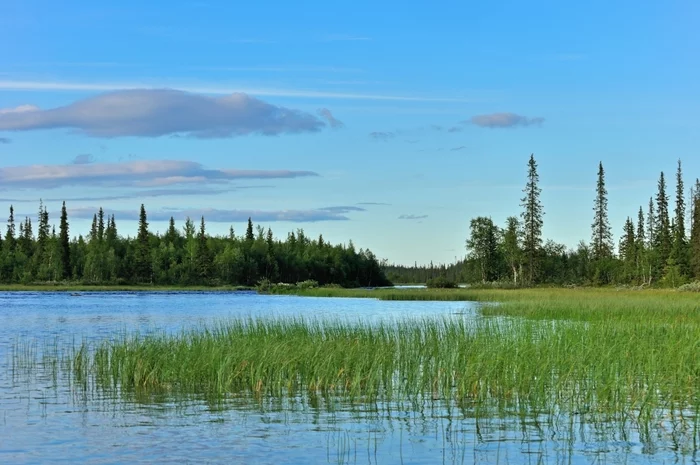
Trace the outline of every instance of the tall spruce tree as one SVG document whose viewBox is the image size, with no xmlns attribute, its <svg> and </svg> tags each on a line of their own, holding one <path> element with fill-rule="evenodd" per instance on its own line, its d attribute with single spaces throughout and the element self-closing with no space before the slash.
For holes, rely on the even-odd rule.
<svg viewBox="0 0 700 465">
<path fill-rule="evenodd" d="M 602 162 L 600 162 L 597 176 L 596 195 L 594 206 L 594 220 L 592 224 L 592 254 L 594 260 L 600 260 L 612 257 L 613 248 L 611 227 L 610 226 L 608 216 L 608 206 L 607 191 L 605 185 L 605 174 Z"/>
<path fill-rule="evenodd" d="M 525 208 L 521 214 L 523 221 L 523 251 L 528 283 L 531 285 L 535 283 L 538 277 L 539 267 L 539 257 L 542 246 L 543 208 L 540 199 L 541 190 L 538 185 L 539 181 L 539 176 L 537 172 L 537 164 L 532 153 L 528 163 L 528 170 L 526 187 L 523 191 L 525 195 L 521 200 L 521 207 Z"/>
<path fill-rule="evenodd" d="M 255 239 L 253 226 L 252 220 L 249 216 L 248 220 L 246 232 L 245 237 L 246 242 L 248 243 L 252 243 Z"/>
<path fill-rule="evenodd" d="M 70 279 L 72 272 L 70 257 L 69 226 L 65 201 L 64 201 L 62 205 L 60 221 L 59 235 L 60 247 L 61 273 L 61 279 Z"/>
<path fill-rule="evenodd" d="M 197 238 L 196 261 L 197 274 L 200 280 L 206 280 L 210 277 L 210 273 L 212 264 L 211 256 L 210 256 L 207 237 L 205 227 L 205 221 L 203 215 L 201 218 L 200 229 Z"/>
<path fill-rule="evenodd" d="M 654 231 L 654 244 L 657 254 L 658 266 L 664 267 L 666 262 L 670 255 L 672 246 L 672 238 L 670 226 L 670 219 L 668 206 L 669 199 L 666 193 L 666 184 L 664 174 L 662 171 L 658 183 L 658 190 L 656 198 L 656 221 Z"/>
<path fill-rule="evenodd" d="M 696 179 L 696 184 L 693 190 L 692 201 L 691 218 L 692 224 L 691 229 L 690 250 L 691 258 L 690 263 L 694 278 L 700 280 L 700 180 Z"/>
<path fill-rule="evenodd" d="M 676 176 L 676 193 L 674 217 L 673 240 L 672 248 L 670 256 L 680 268 L 681 273 L 685 275 L 688 271 L 689 260 L 688 253 L 688 244 L 686 234 L 685 221 L 685 199 L 684 186 L 682 172 L 681 160 L 678 160 L 678 164 Z"/>
<path fill-rule="evenodd" d="M 636 251 L 637 244 L 636 242 L 634 222 L 628 216 L 623 229 L 623 234 L 620 240 L 619 247 L 619 256 L 623 263 L 623 279 L 628 282 L 633 280 L 635 278 L 636 270 L 636 260 L 637 256 Z"/>
<path fill-rule="evenodd" d="M 642 206 L 639 207 L 638 215 L 636 237 L 635 236 L 636 244 L 635 250 L 636 256 L 636 261 L 637 277 L 642 283 L 646 283 L 648 278 L 647 271 L 647 257 L 645 241 L 646 234 L 645 233 L 645 219 Z"/>
<path fill-rule="evenodd" d="M 143 204 L 141 204 L 139 219 L 138 230 L 135 247 L 135 272 L 137 280 L 141 282 L 152 282 L 152 265 L 148 226 L 147 216 L 145 208 Z"/>
</svg>

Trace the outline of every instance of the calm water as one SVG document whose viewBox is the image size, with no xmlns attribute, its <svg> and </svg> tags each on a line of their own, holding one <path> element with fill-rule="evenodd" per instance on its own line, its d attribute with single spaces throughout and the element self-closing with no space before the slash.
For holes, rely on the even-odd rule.
<svg viewBox="0 0 700 465">
<path fill-rule="evenodd" d="M 583 424 L 577 419 L 554 417 L 476 419 L 437 401 L 423 405 L 399 404 L 384 405 L 314 404 L 302 399 L 229 399 L 223 404 L 211 404 L 204 398 L 117 399 L 71 387 L 71 378 L 64 374 L 52 375 L 51 370 L 24 372 L 12 367 L 12 354 L 17 345 L 35 342 L 40 349 L 45 342 L 69 343 L 74 340 L 108 338 L 121 331 L 173 331 L 210 324 L 233 317 L 292 317 L 327 318 L 374 322 L 429 317 L 478 318 L 473 304 L 460 302 L 390 302 L 362 299 L 303 298 L 290 296 L 260 296 L 253 293 L 82 293 L 79 297 L 64 293 L 0 293 L 0 464 L 61 463 L 369 463 L 699 463 L 698 446 L 669 425 L 667 434 L 646 435 L 614 423 Z"/>
</svg>

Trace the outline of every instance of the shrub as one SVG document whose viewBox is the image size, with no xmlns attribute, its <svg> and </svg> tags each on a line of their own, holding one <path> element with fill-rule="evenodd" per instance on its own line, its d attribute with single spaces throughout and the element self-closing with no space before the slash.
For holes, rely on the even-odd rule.
<svg viewBox="0 0 700 465">
<path fill-rule="evenodd" d="M 426 283 L 427 288 L 431 288 L 450 289 L 458 287 L 456 283 L 440 275 L 439 277 L 428 279 Z"/>
<path fill-rule="evenodd" d="M 684 292 L 700 292 L 700 281 L 696 281 L 682 285 L 676 289 L 679 291 Z"/>
</svg>

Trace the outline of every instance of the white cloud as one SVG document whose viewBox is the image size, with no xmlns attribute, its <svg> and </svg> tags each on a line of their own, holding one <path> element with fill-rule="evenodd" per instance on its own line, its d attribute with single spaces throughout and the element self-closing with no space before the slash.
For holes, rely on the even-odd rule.
<svg viewBox="0 0 700 465">
<path fill-rule="evenodd" d="M 271 135 L 319 131 L 327 125 L 320 119 L 308 113 L 269 104 L 256 98 L 240 93 L 219 97 L 212 97 L 180 91 L 161 89 L 144 90 L 122 90 L 98 95 L 61 107 L 45 110 L 24 106 L 8 110 L 0 110 L 0 130 L 15 131 L 61 128 L 71 128 L 96 137 L 140 136 L 145 137 L 156 137 L 171 134 L 183 134 L 191 137 L 206 138 L 229 137 L 253 134 Z"/>
<path fill-rule="evenodd" d="M 26 188 L 53 188 L 63 186 L 138 187 L 150 187 L 183 184 L 226 184 L 234 180 L 251 179 L 273 179 L 318 176 L 314 171 L 266 170 L 206 169 L 199 163 L 188 161 L 160 160 L 132 161 L 120 163 L 107 163 L 21 166 L 0 168 L 0 183 L 3 187 Z"/>
</svg>

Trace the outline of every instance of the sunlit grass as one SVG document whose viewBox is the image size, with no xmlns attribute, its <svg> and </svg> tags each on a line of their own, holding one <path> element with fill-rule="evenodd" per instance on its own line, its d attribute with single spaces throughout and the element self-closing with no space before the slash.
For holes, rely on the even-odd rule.
<svg viewBox="0 0 700 465">
<path fill-rule="evenodd" d="M 97 344 L 77 343 L 66 352 L 54 347 L 46 353 L 61 353 L 64 361 L 53 366 L 68 368 L 77 387 L 136 394 L 199 393 L 213 397 L 240 396 L 267 398 L 345 399 L 354 402 L 445 402 L 482 416 L 500 413 L 515 415 L 603 415 L 618 421 L 656 417 L 661 412 L 671 412 L 697 425 L 700 408 L 700 299 L 693 295 L 661 291 L 566 290 L 476 290 L 434 291 L 501 303 L 481 307 L 482 318 L 441 317 L 377 325 L 308 319 L 241 319 L 175 334 L 122 334 Z M 30 367 L 37 348 L 18 345 L 14 353 Z"/>
</svg>

